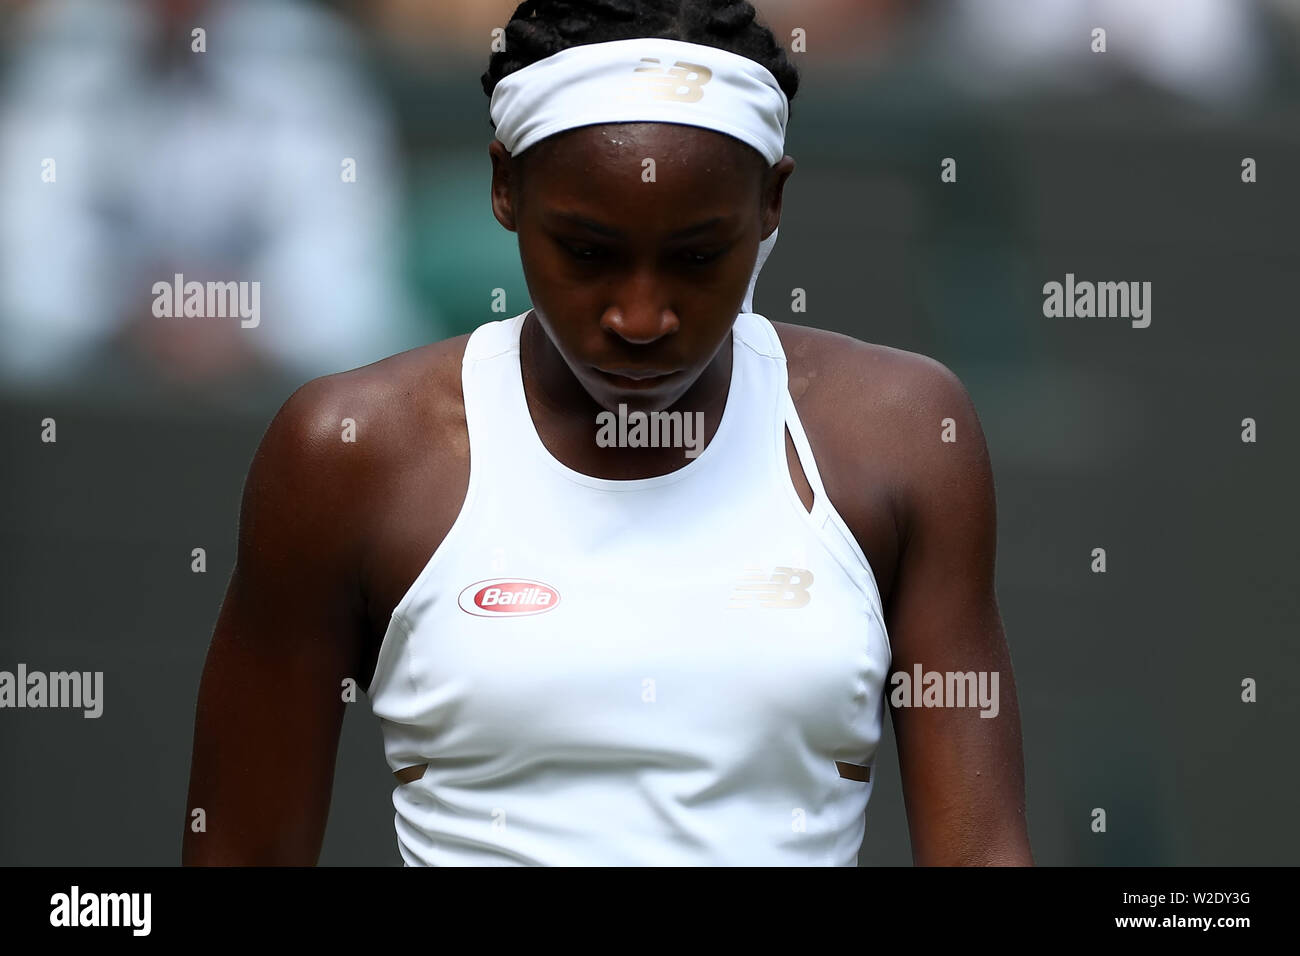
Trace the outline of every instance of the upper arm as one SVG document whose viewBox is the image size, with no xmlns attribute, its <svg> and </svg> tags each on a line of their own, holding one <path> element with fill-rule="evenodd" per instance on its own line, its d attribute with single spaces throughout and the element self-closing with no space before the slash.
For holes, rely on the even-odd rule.
<svg viewBox="0 0 1300 956">
<path fill-rule="evenodd" d="M 328 377 L 305 384 L 285 403 L 265 433 L 248 473 L 241 504 L 236 561 L 207 656 L 199 690 L 182 860 L 183 864 L 315 864 L 323 840 L 344 706 L 341 686 L 346 677 L 357 678 L 365 634 L 357 562 L 363 496 L 352 457 L 356 446 L 341 441 L 339 419 L 346 414 Z M 195 832 L 192 813 L 202 808 L 206 831 Z"/>
<path fill-rule="evenodd" d="M 995 592 L 996 510 L 992 472 L 984 436 L 970 398 L 958 378 L 940 363 L 920 357 L 908 377 L 908 400 L 900 433 L 907 435 L 902 540 L 897 573 L 888 611 L 893 659 L 888 690 L 897 742 L 914 859 L 917 864 L 1032 863 L 1025 824 L 1023 762 L 1019 714 L 1010 660 Z M 986 690 L 996 690 L 996 716 L 981 716 L 981 706 L 954 706 L 951 698 L 941 707 L 894 706 L 906 687 L 908 704 L 917 664 L 922 673 L 986 674 Z"/>
</svg>

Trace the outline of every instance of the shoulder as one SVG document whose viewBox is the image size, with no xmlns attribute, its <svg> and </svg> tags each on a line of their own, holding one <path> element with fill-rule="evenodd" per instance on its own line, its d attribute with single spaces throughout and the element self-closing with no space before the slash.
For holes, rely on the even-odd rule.
<svg viewBox="0 0 1300 956">
<path fill-rule="evenodd" d="M 410 438 L 410 428 L 463 417 L 460 377 L 461 363 L 468 335 L 464 335 L 415 348 L 358 368 L 315 378 L 298 387 L 281 406 L 267 430 L 267 437 L 294 448 L 319 464 L 336 463 L 343 468 L 349 460 L 338 455 L 340 444 L 355 446 L 357 464 L 368 461 Z"/>
<path fill-rule="evenodd" d="M 920 412 L 970 402 L 966 388 L 957 375 L 943 363 L 923 354 L 866 342 L 837 332 L 778 322 L 773 322 L 787 356 L 791 391 L 797 400 L 801 393 L 833 393 L 836 401 L 858 405 L 889 406 Z"/>
<path fill-rule="evenodd" d="M 402 352 L 366 366 L 314 378 L 299 386 L 281 405 L 265 431 L 251 465 L 244 498 L 264 499 L 306 518 L 334 515 L 336 528 L 352 525 L 346 516 L 358 514 L 399 468 L 417 457 L 442 450 L 454 454 L 460 446 L 458 427 L 463 431 L 464 415 L 460 381 L 461 361 L 468 336 L 460 336 Z"/>
<path fill-rule="evenodd" d="M 839 333 L 784 323 L 774 323 L 787 356 L 790 391 L 815 451 L 840 478 L 835 483 L 842 488 L 862 488 L 866 482 L 887 484 L 900 529 L 938 494 L 953 493 L 969 499 L 988 492 L 989 468 L 986 441 L 974 403 L 963 381 L 947 365 L 927 355 L 866 342 Z"/>
</svg>

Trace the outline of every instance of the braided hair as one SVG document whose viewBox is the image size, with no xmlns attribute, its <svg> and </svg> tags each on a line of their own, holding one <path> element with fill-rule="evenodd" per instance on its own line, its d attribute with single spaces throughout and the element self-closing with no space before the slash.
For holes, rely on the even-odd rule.
<svg viewBox="0 0 1300 956">
<path fill-rule="evenodd" d="M 505 29 L 505 49 L 493 53 L 481 80 L 485 93 L 490 97 L 499 79 L 564 49 L 585 44 L 646 37 L 658 37 L 708 45 L 752 59 L 771 71 L 789 101 L 794 99 L 799 83 L 799 73 L 769 28 L 756 19 L 756 8 L 745 0 L 526 0 L 516 9 Z"/>
</svg>

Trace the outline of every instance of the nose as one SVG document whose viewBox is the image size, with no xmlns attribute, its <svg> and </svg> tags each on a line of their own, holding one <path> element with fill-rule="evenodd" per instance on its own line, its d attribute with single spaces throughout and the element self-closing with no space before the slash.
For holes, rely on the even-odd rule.
<svg viewBox="0 0 1300 956">
<path fill-rule="evenodd" d="M 675 332 L 680 324 L 673 310 L 665 308 L 657 310 L 641 310 L 637 313 L 630 313 L 612 305 L 604 314 L 601 321 L 602 327 L 618 336 L 631 344 L 644 345 L 652 343 Z"/>
<path fill-rule="evenodd" d="M 647 277 L 646 281 L 635 281 L 626 285 L 620 298 L 624 305 L 612 304 L 604 311 L 601 320 L 601 327 L 632 344 L 645 345 L 672 334 L 678 330 L 680 323 L 674 310 L 657 304 L 645 305 L 663 301 Z"/>
</svg>

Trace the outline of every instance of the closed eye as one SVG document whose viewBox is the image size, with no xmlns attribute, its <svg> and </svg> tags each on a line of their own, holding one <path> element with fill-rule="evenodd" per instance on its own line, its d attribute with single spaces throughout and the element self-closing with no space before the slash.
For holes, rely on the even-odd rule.
<svg viewBox="0 0 1300 956">
<path fill-rule="evenodd" d="M 684 254 L 685 260 L 692 265 L 704 265 L 712 262 L 717 259 L 728 250 L 722 249 L 705 252 L 688 252 Z"/>
<path fill-rule="evenodd" d="M 564 242 L 560 242 L 561 246 L 572 259 L 581 262 L 594 262 L 604 257 L 605 250 L 600 247 Z"/>
<path fill-rule="evenodd" d="M 566 241 L 557 242 L 569 257 L 578 263 L 593 263 L 605 260 L 609 257 L 609 251 L 604 247 Z M 704 251 L 689 251 L 681 253 L 681 261 L 690 266 L 705 266 L 718 259 L 728 251 L 729 247 L 724 247 L 720 249 Z"/>
</svg>

